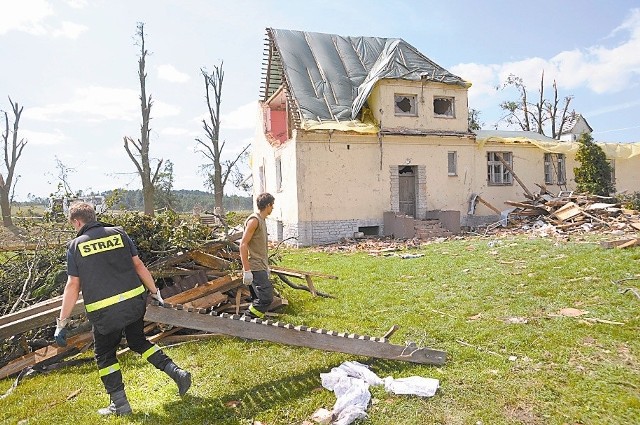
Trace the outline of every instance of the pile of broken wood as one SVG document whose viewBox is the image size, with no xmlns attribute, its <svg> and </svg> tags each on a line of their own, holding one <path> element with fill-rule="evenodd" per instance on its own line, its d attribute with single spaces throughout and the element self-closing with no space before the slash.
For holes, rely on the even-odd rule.
<svg viewBox="0 0 640 425">
<path fill-rule="evenodd" d="M 621 236 L 627 235 L 632 237 L 617 241 L 608 247 L 615 246 L 623 248 L 640 245 L 637 233 L 640 229 L 640 212 L 633 210 L 627 209 L 620 205 L 615 198 L 573 193 L 569 191 L 564 191 L 555 196 L 544 189 L 539 195 L 535 195 L 523 202 L 508 201 L 504 203 L 512 207 L 508 213 L 508 220 L 513 224 L 529 228 L 533 225 L 560 233 L 586 232 L 597 230 L 605 231 L 613 235 Z"/>
<path fill-rule="evenodd" d="M 237 234 L 220 241 L 210 242 L 192 250 L 185 250 L 150 263 L 148 267 L 160 289 L 165 302 L 218 313 L 241 313 L 249 307 L 252 298 L 251 289 L 242 284 L 239 250 L 237 243 L 242 234 Z M 85 320 L 83 299 L 78 300 L 73 311 L 73 328 L 69 335 L 67 347 L 57 347 L 52 338 L 56 318 L 60 312 L 62 297 L 58 296 L 16 312 L 0 317 L 0 341 L 5 352 L 0 356 L 0 379 L 28 370 L 46 370 L 64 364 L 63 360 L 87 350 L 92 344 L 92 336 L 89 323 Z M 313 296 L 332 297 L 327 294 L 317 291 L 311 277 L 338 279 L 334 276 L 289 269 L 273 266 L 270 272 L 292 288 L 309 291 Z M 215 335 L 174 327 L 170 328 L 156 323 L 146 323 L 145 331 L 152 342 L 162 340 L 166 344 L 209 338 Z M 277 292 L 269 311 L 277 310 L 289 303 Z M 294 284 L 290 278 L 303 279 L 303 284 Z M 44 328 L 47 338 L 34 338 L 34 335 L 42 335 Z"/>
</svg>

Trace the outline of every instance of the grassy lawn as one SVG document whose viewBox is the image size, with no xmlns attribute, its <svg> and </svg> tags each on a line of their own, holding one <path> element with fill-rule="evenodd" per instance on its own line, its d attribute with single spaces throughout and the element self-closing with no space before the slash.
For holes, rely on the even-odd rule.
<svg viewBox="0 0 640 425">
<path fill-rule="evenodd" d="M 281 319 L 292 323 L 380 336 L 394 324 L 401 325 L 390 341 L 400 344 L 408 341 L 448 352 L 448 362 L 442 367 L 387 361 L 224 337 L 204 342 L 191 342 L 166 349 L 167 353 L 194 375 L 194 386 L 182 400 L 170 379 L 132 353 L 120 357 L 129 398 L 135 413 L 131 418 L 98 419 L 95 410 L 108 403 L 93 362 L 25 379 L 8 397 L 0 401 L 0 423 L 17 423 L 28 418 L 28 425 L 57 423 L 240 424 L 302 424 L 318 407 L 332 408 L 336 396 L 321 387 L 319 375 L 349 359 L 369 364 L 380 377 L 425 376 L 439 379 L 441 387 L 432 399 L 394 395 L 374 386 L 368 416 L 357 424 L 640 424 L 640 300 L 631 293 L 621 294 L 617 290 L 625 285 L 640 288 L 640 281 L 631 280 L 619 286 L 611 281 L 639 276 L 640 249 L 604 250 L 594 241 L 542 239 L 511 236 L 497 240 L 478 237 L 426 245 L 410 251 L 425 256 L 406 260 L 396 256 L 372 256 L 365 252 L 325 252 L 307 249 L 285 251 L 281 266 L 340 276 L 338 281 L 315 279 L 318 290 L 336 295 L 336 299 L 312 298 L 308 293 L 279 286 L 290 304 Z M 567 307 L 587 312 L 579 317 L 558 314 Z M 12 385 L 11 379 L 0 380 L 0 394 Z"/>
</svg>

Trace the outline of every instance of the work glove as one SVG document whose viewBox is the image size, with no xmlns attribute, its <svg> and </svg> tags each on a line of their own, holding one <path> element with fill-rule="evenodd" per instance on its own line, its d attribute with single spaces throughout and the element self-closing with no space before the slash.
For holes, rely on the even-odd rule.
<svg viewBox="0 0 640 425">
<path fill-rule="evenodd" d="M 55 340 L 58 346 L 63 347 L 67 347 L 67 341 L 66 339 L 68 331 L 69 318 L 62 319 L 58 318 L 56 320 L 56 329 L 54 335 Z"/>
<path fill-rule="evenodd" d="M 156 293 L 151 293 L 151 297 L 159 303 L 159 305 L 164 305 L 164 301 L 162 297 L 159 289 L 157 289 Z"/>
<path fill-rule="evenodd" d="M 250 271 L 244 271 L 243 274 L 243 283 L 245 286 L 249 286 L 252 284 L 253 280 L 253 273 Z"/>
</svg>

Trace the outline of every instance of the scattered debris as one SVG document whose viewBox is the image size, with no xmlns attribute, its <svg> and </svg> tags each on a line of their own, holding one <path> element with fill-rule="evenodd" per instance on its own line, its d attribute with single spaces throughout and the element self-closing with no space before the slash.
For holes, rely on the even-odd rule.
<svg viewBox="0 0 640 425">
<path fill-rule="evenodd" d="M 241 269 L 240 264 L 239 247 L 236 242 L 240 239 L 242 233 L 237 233 L 226 239 L 206 243 L 196 249 L 181 251 L 148 264 L 148 268 L 156 280 L 165 302 L 182 305 L 186 308 L 199 309 L 209 313 L 231 313 L 238 314 L 249 307 L 252 298 L 251 289 L 242 285 L 242 280 L 237 271 Z M 23 336 L 27 332 L 53 325 L 60 312 L 63 297 L 59 296 L 0 318 L 0 339 L 16 339 L 16 355 L 5 357 L 4 364 L 0 364 L 0 379 L 17 374 L 26 368 L 33 367 L 37 372 L 90 348 L 93 340 L 89 325 L 84 316 L 84 305 L 82 299 L 78 301 L 72 313 L 76 319 L 70 335 L 68 346 L 63 348 L 43 340 L 44 344 L 27 343 Z M 205 333 L 184 327 L 168 327 L 152 322 L 145 327 L 145 332 L 153 343 L 172 335 L 171 343 L 181 343 L 191 339 L 196 340 L 213 337 L 212 333 Z M 333 297 L 316 290 L 311 276 L 332 279 L 337 277 L 318 273 L 273 267 L 272 273 L 292 288 L 305 290 L 316 296 Z M 276 292 L 270 311 L 287 305 L 288 301 Z M 292 284 L 286 277 L 302 278 L 307 285 Z"/>
</svg>

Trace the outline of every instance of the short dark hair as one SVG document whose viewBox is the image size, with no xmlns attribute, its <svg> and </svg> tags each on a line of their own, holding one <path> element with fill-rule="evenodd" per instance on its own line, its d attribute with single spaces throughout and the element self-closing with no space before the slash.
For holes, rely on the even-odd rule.
<svg viewBox="0 0 640 425">
<path fill-rule="evenodd" d="M 84 223 L 96 221 L 96 214 L 95 209 L 93 205 L 85 202 L 75 202 L 70 205 L 69 210 L 69 221 L 76 219 Z"/>
<path fill-rule="evenodd" d="M 262 193 L 257 197 L 256 201 L 256 205 L 260 211 L 264 210 L 267 206 L 273 203 L 275 199 L 270 193 Z"/>
</svg>

